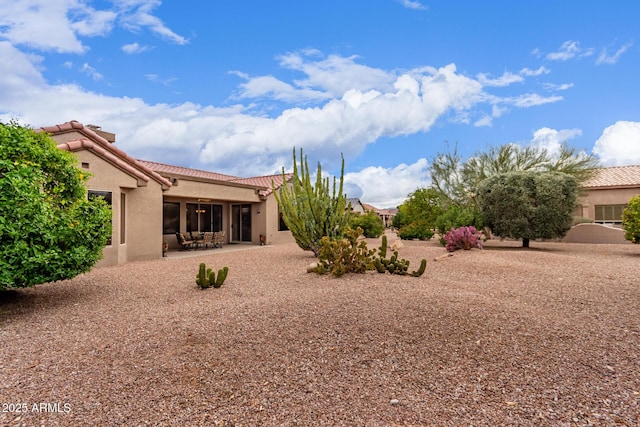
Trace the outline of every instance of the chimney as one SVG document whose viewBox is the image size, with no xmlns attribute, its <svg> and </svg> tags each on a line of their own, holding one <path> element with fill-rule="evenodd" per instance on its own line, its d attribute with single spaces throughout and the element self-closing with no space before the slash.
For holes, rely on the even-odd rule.
<svg viewBox="0 0 640 427">
<path fill-rule="evenodd" d="M 103 131 L 101 127 L 96 125 L 91 124 L 87 124 L 86 127 L 92 130 L 97 134 L 107 140 L 108 142 L 113 143 L 115 142 L 115 134 L 109 132 Z"/>
</svg>

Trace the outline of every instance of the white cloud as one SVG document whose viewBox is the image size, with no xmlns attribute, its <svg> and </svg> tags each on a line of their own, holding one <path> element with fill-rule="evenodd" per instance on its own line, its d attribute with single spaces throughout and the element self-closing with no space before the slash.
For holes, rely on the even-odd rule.
<svg viewBox="0 0 640 427">
<path fill-rule="evenodd" d="M 547 150 L 547 152 L 553 156 L 559 154 L 562 144 L 578 136 L 582 135 L 582 131 L 579 129 L 569 129 L 557 130 L 545 127 L 535 131 L 532 139 L 530 142 L 531 145 Z"/>
<path fill-rule="evenodd" d="M 488 115 L 484 115 L 479 119 L 475 121 L 473 125 L 476 127 L 491 127 L 493 123 L 493 119 L 492 117 Z"/>
<path fill-rule="evenodd" d="M 406 8 L 417 10 L 425 10 L 428 8 L 422 4 L 418 1 L 412 0 L 400 0 L 400 3 Z"/>
<path fill-rule="evenodd" d="M 501 76 L 492 80 L 487 74 L 478 74 L 478 81 L 483 84 L 483 86 L 503 87 L 508 86 L 514 83 L 520 83 L 524 81 L 524 78 L 520 75 L 508 72 L 506 72 Z"/>
<path fill-rule="evenodd" d="M 593 55 L 595 49 L 591 48 L 584 49 L 580 47 L 580 43 L 576 41 L 569 40 L 564 42 L 560 47 L 558 51 L 550 53 L 546 55 L 546 59 L 556 61 L 566 61 L 576 57 L 581 58 Z"/>
<path fill-rule="evenodd" d="M 307 103 L 311 101 L 318 101 L 330 99 L 331 95 L 325 92 L 315 90 L 307 88 L 300 89 L 292 85 L 277 79 L 273 76 L 262 76 L 254 78 L 249 78 L 243 73 L 236 73 L 238 76 L 246 78 L 247 82 L 240 85 L 240 90 L 237 96 L 241 98 L 266 98 L 293 103 L 299 102 L 303 103 Z"/>
<path fill-rule="evenodd" d="M 574 85 L 573 83 L 559 84 L 548 83 L 544 83 L 543 86 L 546 89 L 550 91 L 562 91 L 567 90 L 573 87 Z"/>
<path fill-rule="evenodd" d="M 324 58 L 321 52 L 314 50 L 308 50 L 289 54 L 278 56 L 279 64 L 285 68 L 302 72 L 307 77 L 293 81 L 297 87 L 308 89 L 313 88 L 334 97 L 339 97 L 349 90 L 356 89 L 362 91 L 373 89 L 387 90 L 391 88 L 397 76 L 392 73 L 379 69 L 369 67 L 356 63 L 357 56 L 345 57 L 333 55 Z"/>
<path fill-rule="evenodd" d="M 121 49 L 124 52 L 128 54 L 136 54 L 144 52 L 150 49 L 148 48 L 150 47 L 139 45 L 136 41 L 135 43 L 127 44 L 122 46 Z"/>
<path fill-rule="evenodd" d="M 607 48 L 602 49 L 601 53 L 597 59 L 595 63 L 599 65 L 602 64 L 613 64 L 617 63 L 621 55 L 625 52 L 632 46 L 632 42 L 628 42 L 617 50 L 612 54 L 609 53 Z"/>
<path fill-rule="evenodd" d="M 99 81 L 101 80 L 105 77 L 94 68 L 87 63 L 84 63 L 80 69 L 81 72 L 90 76 L 94 81 Z"/>
<path fill-rule="evenodd" d="M 114 0 L 114 3 L 117 7 L 119 18 L 119 22 L 126 28 L 134 32 L 137 32 L 145 28 L 155 33 L 164 39 L 176 44 L 181 45 L 187 44 L 190 41 L 176 33 L 169 28 L 156 16 L 150 13 L 161 4 L 160 0 Z"/>
<path fill-rule="evenodd" d="M 534 70 L 532 70 L 528 68 L 524 68 L 520 70 L 519 74 L 522 76 L 528 76 L 526 77 L 535 76 L 539 76 L 543 74 L 549 74 L 551 71 L 547 68 L 541 65 L 538 69 Z"/>
<path fill-rule="evenodd" d="M 454 63 L 440 68 L 427 67 L 396 73 L 356 64 L 354 57 L 323 57 L 318 51 L 280 57 L 285 67 L 301 72 L 301 79 L 288 82 L 266 76 L 246 79 L 239 92 L 253 103 L 224 108 L 188 103 L 172 105 L 163 104 L 149 105 L 141 99 L 107 96 L 89 92 L 76 85 L 50 84 L 44 80 L 39 69 L 42 58 L 24 55 L 6 42 L 0 42 L 0 53 L 5 60 L 0 63 L 3 78 L 0 82 L 0 112 L 3 118 L 18 118 L 31 125 L 42 126 L 73 120 L 98 124 L 117 134 L 119 147 L 135 157 L 197 167 L 242 176 L 269 174 L 279 171 L 290 155 L 292 146 L 301 147 L 316 161 L 335 166 L 339 164 L 338 153 L 344 153 L 346 159 L 354 159 L 371 143 L 379 139 L 425 132 L 448 113 L 469 123 L 483 105 L 490 105 L 493 120 L 507 111 L 505 107 L 524 108 L 562 99 L 558 97 L 544 98 L 533 93 L 504 99 L 487 93 L 479 81 L 458 73 Z M 267 97 L 296 102 L 297 107 L 278 110 L 262 108 L 258 101 Z M 150 73 L 147 79 L 164 84 L 172 81 Z M 476 120 L 476 125 L 490 125 L 490 119 Z M 97 71 L 86 65 L 85 71 L 96 76 Z"/>
<path fill-rule="evenodd" d="M 542 105 L 544 104 L 558 102 L 564 98 L 561 96 L 556 96 L 544 97 L 539 95 L 535 93 L 529 93 L 514 97 L 509 97 L 504 99 L 505 103 L 516 106 L 516 107 L 525 108 Z"/>
<path fill-rule="evenodd" d="M 355 173 L 346 173 L 344 177 L 345 184 L 361 190 L 360 200 L 379 208 L 392 208 L 402 204 L 409 194 L 419 188 L 426 187 L 431 184 L 428 168 L 428 161 L 422 158 L 410 165 L 402 164 L 393 168 L 386 168 L 371 166 Z"/>
<path fill-rule="evenodd" d="M 116 23 L 136 32 L 145 27 L 165 39 L 178 44 L 186 44 L 188 40 L 172 31 L 158 18 L 150 12 L 161 4 L 159 0 L 113 0 L 114 5 L 111 9 L 97 10 L 92 8 L 83 0 L 0 0 L 0 38 L 5 39 L 16 45 L 21 45 L 44 51 L 53 51 L 65 53 L 82 53 L 88 49 L 79 38 L 101 36 L 110 33 Z"/>
<path fill-rule="evenodd" d="M 593 150 L 593 154 L 599 157 L 603 165 L 608 166 L 619 166 L 636 164 L 640 164 L 640 122 L 623 121 L 619 121 L 614 124 L 604 129 L 603 133 L 595 143 Z"/>
</svg>

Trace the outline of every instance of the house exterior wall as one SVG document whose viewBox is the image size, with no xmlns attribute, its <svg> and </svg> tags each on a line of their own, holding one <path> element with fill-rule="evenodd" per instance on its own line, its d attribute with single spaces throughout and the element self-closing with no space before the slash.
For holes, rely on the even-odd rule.
<svg viewBox="0 0 640 427">
<path fill-rule="evenodd" d="M 603 189 L 589 189 L 583 190 L 583 194 L 579 198 L 579 205 L 577 215 L 595 220 L 595 205 L 616 205 L 627 204 L 630 199 L 640 193 L 640 188 L 623 188 L 619 189 L 613 188 L 607 188 Z"/>
<path fill-rule="evenodd" d="M 234 201 L 248 203 L 253 203 L 260 202 L 259 196 L 256 192 L 255 188 L 236 186 L 221 183 L 201 182 L 191 180 L 184 178 L 178 178 L 177 182 L 165 192 L 166 196 L 175 197 L 201 198 L 224 201 Z"/>
<path fill-rule="evenodd" d="M 162 255 L 162 236 L 158 231 L 162 229 L 162 190 L 159 183 L 151 180 L 145 187 L 138 187 L 136 178 L 130 176 L 95 154 L 88 150 L 76 152 L 80 166 L 84 165 L 89 167 L 81 169 L 89 171 L 92 175 L 87 182 L 87 189 L 95 191 L 108 191 L 112 193 L 112 235 L 111 244 L 105 247 L 103 251 L 103 259 L 98 262 L 97 266 L 103 266 L 114 265 L 136 260 L 153 259 Z M 125 195 L 124 223 L 121 222 L 122 214 L 122 194 Z M 123 226 L 126 240 L 121 243 L 121 232 Z"/>
</svg>

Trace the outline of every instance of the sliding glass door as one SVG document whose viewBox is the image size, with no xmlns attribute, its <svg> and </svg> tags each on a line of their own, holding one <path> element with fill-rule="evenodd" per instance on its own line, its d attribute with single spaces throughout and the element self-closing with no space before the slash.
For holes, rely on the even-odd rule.
<svg viewBox="0 0 640 427">
<path fill-rule="evenodd" d="M 222 231 L 222 205 L 212 204 L 187 203 L 186 206 L 187 232 L 201 232 Z"/>
<path fill-rule="evenodd" d="M 251 204 L 234 204 L 232 207 L 232 241 L 241 242 L 250 242 L 252 233 L 251 226 Z"/>
</svg>

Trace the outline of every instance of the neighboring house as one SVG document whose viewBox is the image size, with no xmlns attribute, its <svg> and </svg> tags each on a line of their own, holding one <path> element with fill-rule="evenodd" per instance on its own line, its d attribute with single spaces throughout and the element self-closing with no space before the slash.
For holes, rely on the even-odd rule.
<svg viewBox="0 0 640 427">
<path fill-rule="evenodd" d="M 351 212 L 361 214 L 365 213 L 365 209 L 363 205 L 359 199 L 357 198 L 347 198 L 347 205 L 351 205 Z"/>
<path fill-rule="evenodd" d="M 582 185 L 582 193 L 579 199 L 579 205 L 576 211 L 576 215 L 591 219 L 596 223 L 618 226 L 622 224 L 622 212 L 630 199 L 640 193 L 640 164 L 639 165 L 625 166 L 600 168 L 595 176 Z"/>
<path fill-rule="evenodd" d="M 381 219 L 386 227 L 392 227 L 393 218 L 396 214 L 398 210 L 397 208 L 389 209 L 379 209 L 371 205 L 367 204 L 363 204 L 365 211 L 372 211 L 376 213 Z"/>
<path fill-rule="evenodd" d="M 59 125 L 47 127 L 36 130 L 49 133 L 61 149 L 77 154 L 79 166 L 92 174 L 88 182 L 89 196 L 103 197 L 112 207 L 112 236 L 108 245 L 103 251 L 104 258 L 100 261 L 99 266 L 112 265 L 138 260 L 162 258 L 162 243 L 168 241 L 170 248 L 178 248 L 175 232 L 224 231 L 226 243 L 259 243 L 262 235 L 269 244 L 291 239 L 290 231 L 280 231 L 279 211 L 272 185 L 277 189 L 283 184 L 283 175 L 279 175 L 244 178 L 153 162 L 134 159 L 115 146 L 115 135 L 92 125 L 85 126 L 76 120 Z M 287 174 L 284 179 L 289 180 L 292 174 Z"/>
</svg>

